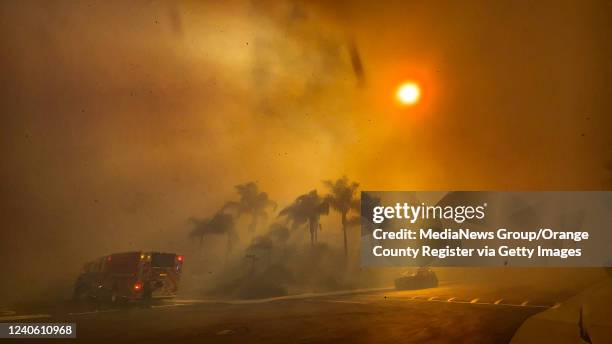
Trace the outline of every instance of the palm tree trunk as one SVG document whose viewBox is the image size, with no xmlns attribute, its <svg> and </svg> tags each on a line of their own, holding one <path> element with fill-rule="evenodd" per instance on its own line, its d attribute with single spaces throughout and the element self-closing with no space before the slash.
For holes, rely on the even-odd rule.
<svg viewBox="0 0 612 344">
<path fill-rule="evenodd" d="M 315 222 L 315 221 L 310 220 L 312 221 L 309 221 L 309 227 L 311 239 L 311 246 L 315 246 L 314 245 L 316 241 L 316 230 L 317 226 Z"/>
<path fill-rule="evenodd" d="M 347 214 L 346 212 L 342 212 L 342 227 L 343 231 L 344 247 L 344 252 L 346 258 L 348 255 L 347 233 L 346 229 L 347 223 Z"/>
</svg>

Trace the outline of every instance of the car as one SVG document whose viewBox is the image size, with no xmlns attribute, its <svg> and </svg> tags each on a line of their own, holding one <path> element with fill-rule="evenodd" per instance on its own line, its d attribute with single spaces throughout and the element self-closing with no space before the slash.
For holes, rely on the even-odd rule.
<svg viewBox="0 0 612 344">
<path fill-rule="evenodd" d="M 183 256 L 172 253 L 133 251 L 108 255 L 89 262 L 85 264 L 74 285 L 73 296 L 74 300 L 83 300 L 92 299 L 102 302 L 114 303 L 134 301 L 148 301 L 153 299 L 170 298 L 176 296 L 183 263 Z"/>
<path fill-rule="evenodd" d="M 434 271 L 427 267 L 418 268 L 416 272 L 412 273 L 407 272 L 401 277 L 395 279 L 395 285 L 396 289 L 401 290 L 412 290 L 429 288 L 433 288 L 438 286 L 438 280 L 436 275 Z"/>
</svg>

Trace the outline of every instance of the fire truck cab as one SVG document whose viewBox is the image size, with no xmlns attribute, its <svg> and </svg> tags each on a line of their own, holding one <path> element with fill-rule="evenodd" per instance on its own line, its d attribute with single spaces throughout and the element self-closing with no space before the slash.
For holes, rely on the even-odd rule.
<svg viewBox="0 0 612 344">
<path fill-rule="evenodd" d="M 99 301 L 115 303 L 125 301 L 145 301 L 153 299 L 170 298 L 176 296 L 183 263 L 183 256 L 171 253 L 134 251 L 108 255 L 86 263 L 75 283 L 73 295 L 76 300 L 89 299 L 95 299 Z"/>
</svg>

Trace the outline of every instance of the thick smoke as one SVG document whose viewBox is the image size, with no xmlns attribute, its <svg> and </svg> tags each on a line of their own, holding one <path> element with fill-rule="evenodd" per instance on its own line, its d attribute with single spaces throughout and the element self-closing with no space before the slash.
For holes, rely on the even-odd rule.
<svg viewBox="0 0 612 344">
<path fill-rule="evenodd" d="M 0 263 L 6 279 L 0 288 L 5 300 L 66 295 L 83 262 L 106 254 L 132 250 L 172 251 L 186 254 L 186 286 L 204 286 L 235 260 L 242 269 L 245 249 L 256 235 L 264 235 L 268 224 L 284 220 L 275 216 L 305 191 L 317 188 L 321 199 L 328 192 L 319 181 L 347 173 L 368 190 L 569 190 L 610 188 L 610 173 L 603 167 L 610 159 L 610 66 L 608 3 L 540 3 L 525 5 L 388 1 L 384 5 L 370 1 L 188 1 L 177 3 L 142 1 L 23 1 L 0 1 L 0 105 L 3 109 L 0 140 L 2 153 L 0 215 Z M 297 261 L 286 259 L 294 280 L 327 280 L 344 286 L 345 279 L 328 277 L 340 267 L 319 262 L 344 261 L 344 243 L 341 214 L 332 209 L 313 228 L 319 239 L 311 249 L 310 223 L 292 231 L 285 244 Z M 231 187 L 252 179 L 280 208 L 265 207 L 266 217 L 223 207 L 229 199 L 239 202 Z M 423 102 L 412 109 L 399 108 L 392 99 L 396 86 L 405 79 L 418 79 L 423 85 Z M 238 239 L 208 228 L 217 214 L 232 215 Z M 254 273 L 266 266 L 265 253 L 254 253 Z M 193 217 L 204 236 L 185 238 L 194 225 Z M 281 252 L 272 238 L 270 265 Z M 348 257 L 358 243 L 348 230 Z"/>
</svg>

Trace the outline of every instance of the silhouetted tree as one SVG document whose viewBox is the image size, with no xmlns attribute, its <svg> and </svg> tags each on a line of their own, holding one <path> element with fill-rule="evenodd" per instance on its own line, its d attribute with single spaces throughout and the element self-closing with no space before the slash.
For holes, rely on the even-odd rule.
<svg viewBox="0 0 612 344">
<path fill-rule="evenodd" d="M 316 236 L 319 225 L 320 216 L 329 214 L 329 205 L 327 201 L 318 195 L 316 190 L 313 190 L 308 193 L 300 196 L 290 205 L 285 208 L 279 213 L 278 217 L 286 217 L 287 221 L 291 223 L 292 230 L 307 224 L 309 229 L 311 241 L 311 246 L 314 246 L 317 239 Z"/>
<path fill-rule="evenodd" d="M 330 190 L 329 194 L 325 196 L 325 200 L 332 208 L 340 213 L 341 217 L 341 224 L 343 232 L 344 252 L 346 257 L 348 253 L 347 232 L 347 228 L 349 225 L 348 218 L 348 214 L 351 209 L 355 207 L 356 199 L 355 194 L 359 186 L 359 184 L 355 182 L 350 182 L 346 176 L 343 177 L 335 181 L 329 180 L 323 181 L 324 185 Z"/>
<path fill-rule="evenodd" d="M 220 234 L 218 235 L 227 234 L 227 256 L 232 251 L 234 244 L 239 240 L 235 228 L 235 224 L 234 217 L 231 215 L 223 212 L 223 210 L 219 210 L 212 218 L 199 219 L 191 218 L 194 227 L 190 233 L 190 238 L 199 238 L 201 247 L 205 235 L 214 234 Z"/>
<path fill-rule="evenodd" d="M 238 202 L 232 201 L 226 203 L 223 209 L 226 210 L 232 210 L 236 212 L 237 217 L 246 214 L 251 215 L 251 222 L 248 227 L 251 234 L 255 233 L 256 228 L 260 219 L 267 219 L 268 215 L 266 210 L 269 208 L 276 209 L 276 203 L 270 200 L 268 194 L 264 192 L 260 192 L 256 183 L 252 182 L 238 185 L 234 186 L 241 198 Z"/>
</svg>

